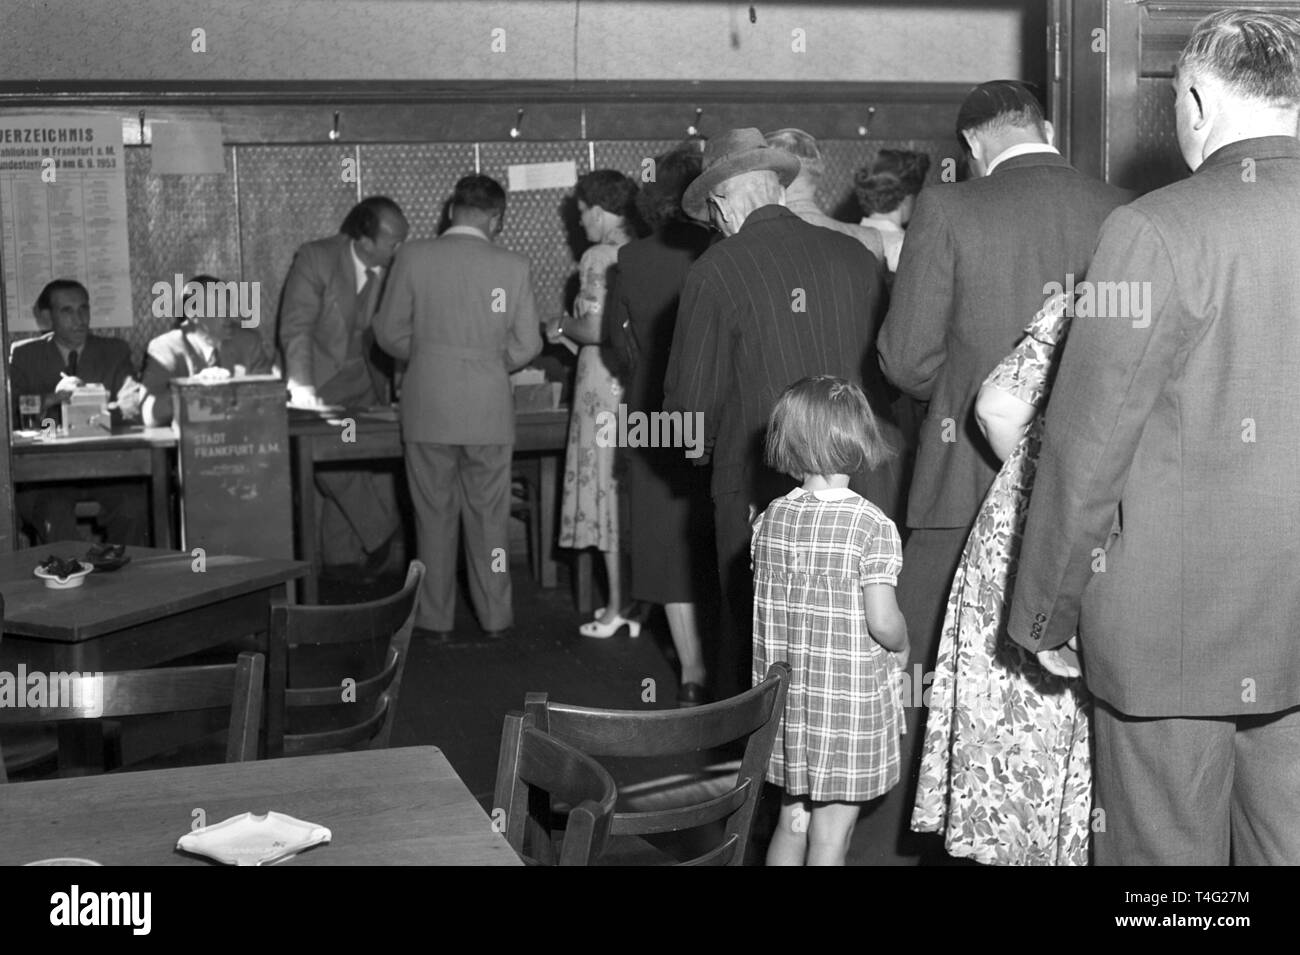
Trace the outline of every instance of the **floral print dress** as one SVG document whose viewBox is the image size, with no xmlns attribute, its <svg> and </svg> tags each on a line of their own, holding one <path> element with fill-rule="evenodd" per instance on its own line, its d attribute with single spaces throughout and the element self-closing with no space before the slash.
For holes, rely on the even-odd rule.
<svg viewBox="0 0 1300 955">
<path fill-rule="evenodd" d="M 1091 791 L 1089 732 L 1091 701 L 1081 681 L 1059 678 L 1042 669 L 1035 655 L 1011 641 L 1006 633 L 1008 583 L 1014 580 L 1024 524 L 1041 441 L 1045 407 L 1055 367 L 1054 356 L 1068 329 L 1064 295 L 1055 297 L 1033 319 L 1022 342 L 990 375 L 985 383 L 1015 395 L 1039 410 L 1027 432 L 996 476 L 970 534 L 949 597 L 929 703 L 920 776 L 912 821 L 914 831 L 943 833 L 948 854 L 988 864 L 1019 865 L 1088 864 Z"/>
<path fill-rule="evenodd" d="M 607 411 L 616 414 L 622 393 L 621 386 L 602 361 L 600 345 L 585 345 L 579 350 L 566 456 L 559 537 L 559 545 L 568 548 L 595 547 L 605 553 L 619 550 L 619 522 L 615 464 L 617 449 L 613 441 L 597 442 L 598 416 Z M 596 244 L 584 253 L 579 263 L 580 290 L 574 309 L 581 318 L 599 317 L 604 310 L 609 273 L 617 263 L 618 247 L 611 244 Z"/>
</svg>

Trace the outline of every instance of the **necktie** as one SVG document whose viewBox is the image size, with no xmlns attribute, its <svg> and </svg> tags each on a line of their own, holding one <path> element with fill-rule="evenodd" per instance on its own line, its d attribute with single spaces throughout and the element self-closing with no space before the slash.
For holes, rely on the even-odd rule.
<svg viewBox="0 0 1300 955">
<path fill-rule="evenodd" d="M 68 376 L 76 377 L 78 368 L 78 354 L 77 350 L 71 350 L 68 355 L 65 372 Z"/>
</svg>

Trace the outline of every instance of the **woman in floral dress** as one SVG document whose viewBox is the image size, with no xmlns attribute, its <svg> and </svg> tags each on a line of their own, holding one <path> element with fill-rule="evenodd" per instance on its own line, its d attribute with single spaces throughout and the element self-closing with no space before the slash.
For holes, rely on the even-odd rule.
<svg viewBox="0 0 1300 955">
<path fill-rule="evenodd" d="M 563 485 L 559 546 L 570 548 L 596 547 L 603 554 L 607 577 L 607 602 L 597 619 L 579 628 L 588 637 L 609 637 L 626 624 L 634 635 L 640 624 L 624 618 L 619 536 L 618 492 L 614 468 L 617 450 L 615 441 L 598 441 L 599 417 L 604 411 L 616 415 L 622 389 L 601 358 L 602 325 L 609 274 L 616 264 L 619 247 L 634 237 L 636 184 L 615 170 L 596 170 L 579 178 L 574 191 L 586 236 L 595 244 L 586 250 L 579 263 L 580 288 L 571 325 L 564 320 L 550 332 L 553 341 L 566 337 L 579 345 Z"/>
<path fill-rule="evenodd" d="M 1089 731 L 1091 702 L 1081 680 L 1057 677 L 1043 669 L 1035 656 L 1006 638 L 1005 621 L 1041 439 L 1043 416 L 1059 349 L 1068 328 L 1067 299 L 1063 294 L 1049 301 L 1028 327 L 1024 341 L 988 376 L 976 410 L 995 450 L 1008 455 L 987 496 L 970 535 L 950 593 L 930 697 L 920 777 L 912 822 L 915 831 L 943 833 L 948 854 L 988 864 L 1039 865 L 1088 864 L 1091 794 Z M 1013 408 L 1011 428 L 994 423 L 988 409 L 998 406 Z"/>
</svg>

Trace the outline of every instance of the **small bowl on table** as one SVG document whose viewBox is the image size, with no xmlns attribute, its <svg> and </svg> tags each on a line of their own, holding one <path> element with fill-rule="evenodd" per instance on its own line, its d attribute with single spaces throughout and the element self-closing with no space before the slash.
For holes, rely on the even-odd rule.
<svg viewBox="0 0 1300 955">
<path fill-rule="evenodd" d="M 43 580 L 46 588 L 58 590 L 74 589 L 82 586 L 86 577 L 95 569 L 91 563 L 79 560 L 80 570 L 72 573 L 65 577 L 60 577 L 38 566 L 33 571 L 34 575 Z"/>
</svg>

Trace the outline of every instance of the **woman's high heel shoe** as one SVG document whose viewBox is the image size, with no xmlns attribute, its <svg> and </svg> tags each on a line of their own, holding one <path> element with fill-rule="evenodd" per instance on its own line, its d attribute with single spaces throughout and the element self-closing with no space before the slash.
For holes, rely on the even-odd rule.
<svg viewBox="0 0 1300 955">
<path fill-rule="evenodd" d="M 619 614 L 607 623 L 601 623 L 598 619 L 579 626 L 580 634 L 587 637 L 598 638 L 608 638 L 617 633 L 622 627 L 627 626 L 630 636 L 634 638 L 639 636 L 641 629 L 641 623 L 636 620 L 626 618 Z"/>
</svg>

